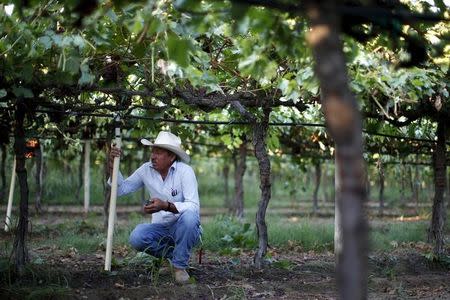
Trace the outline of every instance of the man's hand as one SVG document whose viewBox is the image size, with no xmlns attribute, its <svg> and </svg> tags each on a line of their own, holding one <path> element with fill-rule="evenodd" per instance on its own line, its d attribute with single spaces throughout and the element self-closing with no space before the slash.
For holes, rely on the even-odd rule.
<svg viewBox="0 0 450 300">
<path fill-rule="evenodd" d="M 144 206 L 144 212 L 150 214 L 163 210 L 167 210 L 168 208 L 168 202 L 166 201 L 164 201 L 158 198 L 152 198 L 149 202 L 149 203 Z"/>
<path fill-rule="evenodd" d="M 115 147 L 115 145 L 112 145 L 109 154 L 108 165 L 109 175 L 112 176 L 113 165 L 114 157 L 120 157 L 122 154 L 122 150 L 119 148 Z"/>
</svg>

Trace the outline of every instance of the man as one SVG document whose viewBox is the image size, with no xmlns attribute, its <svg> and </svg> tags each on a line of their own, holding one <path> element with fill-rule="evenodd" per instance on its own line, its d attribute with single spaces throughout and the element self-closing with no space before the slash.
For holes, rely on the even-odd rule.
<svg viewBox="0 0 450 300">
<path fill-rule="evenodd" d="M 140 139 L 143 145 L 152 147 L 151 159 L 139 167 L 132 175 L 125 179 L 119 171 L 117 196 L 124 195 L 135 191 L 145 186 L 150 195 L 150 200 L 144 207 L 145 212 L 152 215 L 152 222 L 137 225 L 130 235 L 129 242 L 136 250 L 145 252 L 154 256 L 167 258 L 171 263 L 174 269 L 175 279 L 177 283 L 188 283 L 189 275 L 186 270 L 193 247 L 199 242 L 201 233 L 199 211 L 200 207 L 196 177 L 192 168 L 187 164 L 190 160 L 189 156 L 181 147 L 181 141 L 179 137 L 169 132 L 161 131 L 153 143 L 145 139 Z M 110 152 L 110 163 L 109 167 L 111 172 L 113 157 L 121 155 L 121 150 L 113 146 Z"/>
</svg>

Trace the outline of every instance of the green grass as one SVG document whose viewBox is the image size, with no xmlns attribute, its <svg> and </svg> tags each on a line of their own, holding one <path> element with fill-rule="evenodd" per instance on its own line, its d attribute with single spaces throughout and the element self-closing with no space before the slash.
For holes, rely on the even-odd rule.
<svg viewBox="0 0 450 300">
<path fill-rule="evenodd" d="M 25 268 L 23 273 L 19 276 L 8 259 L 2 258 L 0 261 L 0 293 L 7 299 L 62 299 L 67 298 L 70 293 L 68 286 L 68 275 L 65 270 L 56 270 L 40 263 L 38 264 L 31 262 Z"/>
<path fill-rule="evenodd" d="M 401 243 L 426 241 L 426 234 L 429 223 L 427 222 L 404 222 L 400 223 L 388 223 L 382 226 L 372 229 L 370 235 L 370 242 L 372 250 L 388 251 L 394 248 Z"/>
<path fill-rule="evenodd" d="M 102 241 L 103 237 L 100 230 L 102 228 L 90 222 L 86 222 L 85 220 L 77 220 L 73 221 L 68 221 L 63 224 L 61 224 L 50 226 L 45 225 L 35 226 L 32 234 L 38 237 L 38 241 L 34 241 L 34 246 L 47 246 L 51 247 L 56 245 L 61 250 L 69 252 L 74 252 L 82 254 L 93 253 L 98 249 Z"/>
<path fill-rule="evenodd" d="M 268 226 L 269 244 L 276 247 L 288 247 L 297 246 L 303 251 L 313 251 L 333 250 L 334 236 L 334 225 L 332 219 L 323 220 L 311 218 L 298 219 L 272 215 L 267 217 L 266 222 Z M 85 220 L 68 220 L 64 224 L 35 226 L 32 235 L 39 238 L 33 242 L 32 247 L 37 247 L 57 245 L 58 248 L 64 251 L 75 251 L 81 254 L 93 253 L 106 245 L 106 231 L 103 227 L 103 216 L 92 216 Z M 254 249 L 257 245 L 254 220 L 249 218 L 242 223 L 233 218 L 225 216 L 218 216 L 201 225 L 204 231 L 202 239 L 204 248 L 214 252 L 229 253 L 235 252 L 239 249 Z M 415 242 L 425 242 L 428 222 L 422 221 L 418 222 L 387 222 L 371 229 L 369 234 L 370 244 L 370 249 L 376 251 L 388 251 L 402 243 Z M 147 217 L 136 213 L 120 217 L 128 220 L 127 226 L 121 225 L 115 225 L 114 246 L 128 245 L 129 235 L 137 224 L 150 221 Z M 12 248 L 12 239 L 10 243 L 4 243 L 2 253 L 7 254 Z M 450 228 L 447 223 L 447 232 Z"/>
<path fill-rule="evenodd" d="M 282 216 L 269 216 L 266 221 L 268 225 L 269 245 L 277 247 L 287 247 L 298 246 L 303 251 L 321 251 L 328 250 L 333 251 L 334 247 L 334 225 L 333 220 L 320 221 L 306 218 L 299 221 L 286 218 Z M 246 220 L 243 224 L 232 218 L 221 216 L 215 218 L 203 225 L 204 230 L 203 239 L 203 246 L 207 249 L 213 251 L 224 252 L 224 249 L 235 248 L 239 248 L 252 249 L 256 244 L 256 234 L 254 222 Z M 402 223 L 394 222 L 386 222 L 381 226 L 373 228 L 369 231 L 370 249 L 373 251 L 389 251 L 401 243 L 418 242 L 426 242 L 426 231 L 428 227 L 428 222 L 406 222 Z M 246 232 L 244 229 L 245 222 L 251 225 Z M 238 243 L 242 240 L 246 241 L 247 244 Z M 450 226 L 447 224 L 447 231 Z"/>
<path fill-rule="evenodd" d="M 317 251 L 326 250 L 333 250 L 334 234 L 334 225 L 330 223 L 317 223 L 317 221 L 308 219 L 309 218 L 303 219 L 299 222 L 291 222 L 286 218 L 274 216 L 267 220 L 270 244 L 274 246 L 284 247 L 288 245 L 295 245 L 300 246 L 302 250 L 306 251 L 313 250 Z"/>
</svg>

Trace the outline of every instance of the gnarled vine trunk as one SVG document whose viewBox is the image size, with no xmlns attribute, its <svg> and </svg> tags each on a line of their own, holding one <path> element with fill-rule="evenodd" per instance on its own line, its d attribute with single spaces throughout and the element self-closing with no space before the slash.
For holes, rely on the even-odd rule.
<svg viewBox="0 0 450 300">
<path fill-rule="evenodd" d="M 440 256 L 444 254 L 444 227 L 446 216 L 445 202 L 446 184 L 447 183 L 446 176 L 446 137 L 447 131 L 446 120 L 438 122 L 437 134 L 437 138 L 436 150 L 434 156 L 434 173 L 435 193 L 433 203 L 432 217 L 427 240 L 435 242 L 434 251 L 434 255 Z"/>
<path fill-rule="evenodd" d="M 363 209 L 363 205 L 366 199 L 365 176 L 365 163 L 363 157 L 362 126 L 361 116 L 356 101 L 348 86 L 346 65 L 339 36 L 340 21 L 337 14 L 337 9 L 335 1 L 306 1 L 306 11 L 311 23 L 311 29 L 308 33 L 307 39 L 312 48 L 316 64 L 315 71 L 320 82 L 322 107 L 325 117 L 327 128 L 336 145 L 335 158 L 337 171 L 336 202 L 336 209 L 342 214 L 338 224 L 341 230 L 342 238 L 342 247 L 335 253 L 337 272 L 337 281 L 341 299 L 363 299 L 367 297 L 367 227 Z"/>
<path fill-rule="evenodd" d="M 18 178 L 20 195 L 19 216 L 19 220 L 14 240 L 12 256 L 14 260 L 16 270 L 19 274 L 23 274 L 25 265 L 28 263 L 29 259 L 26 240 L 28 229 L 28 202 L 29 192 L 27 180 L 27 171 L 25 165 L 25 153 L 26 145 L 25 138 L 24 121 L 26 109 L 26 106 L 22 99 L 18 99 L 15 115 L 14 134 L 15 138 L 14 147 L 16 158 L 16 173 Z"/>
<path fill-rule="evenodd" d="M 416 155 L 415 160 L 414 171 L 414 175 L 412 171 L 412 167 L 410 167 L 409 172 L 410 183 L 411 191 L 411 199 L 414 203 L 415 213 L 418 214 L 419 191 L 420 186 L 419 177 L 418 155 Z"/>
<path fill-rule="evenodd" d="M 256 215 L 256 225 L 258 240 L 258 248 L 254 257 L 254 263 L 256 268 L 263 268 L 263 259 L 266 254 L 268 245 L 268 239 L 267 226 L 265 220 L 265 215 L 271 195 L 271 170 L 269 157 L 266 148 L 266 140 L 269 124 L 269 120 L 271 109 L 268 105 L 268 103 L 264 103 L 268 106 L 263 107 L 263 114 L 262 118 L 259 122 L 256 117 L 248 112 L 238 101 L 233 101 L 231 104 L 234 109 L 253 123 L 253 141 L 255 156 L 258 162 L 260 174 L 260 182 L 261 198 L 258 204 L 258 209 Z"/>
<path fill-rule="evenodd" d="M 382 159 L 380 159 L 377 164 L 378 173 L 379 177 L 379 216 L 383 216 L 384 214 L 384 197 L 385 179 L 384 166 L 381 160 Z"/>
<path fill-rule="evenodd" d="M 229 210 L 231 210 L 231 206 L 229 192 L 229 174 L 230 168 L 226 160 L 225 159 L 224 164 L 222 169 L 222 173 L 224 181 L 223 183 L 224 185 L 224 207 Z"/>
<path fill-rule="evenodd" d="M 256 268 L 262 268 L 263 264 L 263 259 L 266 254 L 268 245 L 268 238 L 267 227 L 265 219 L 266 210 L 271 197 L 271 167 L 269 158 L 266 147 L 266 139 L 269 125 L 269 118 L 271 110 L 270 108 L 264 108 L 264 115 L 262 121 L 254 125 L 253 130 L 253 142 L 255 150 L 255 157 L 257 158 L 260 172 L 260 182 L 261 198 L 258 204 L 258 210 L 256 214 L 256 225 L 258 237 L 258 248 L 254 257 L 254 261 Z"/>
<path fill-rule="evenodd" d="M 234 175 L 235 187 L 235 191 L 234 195 L 233 204 L 231 208 L 232 213 L 239 219 L 243 219 L 244 209 L 244 187 L 243 180 L 246 168 L 246 158 L 247 154 L 246 149 L 247 143 L 244 139 L 238 150 L 237 155 L 233 157 L 234 161 L 235 171 Z"/>
</svg>

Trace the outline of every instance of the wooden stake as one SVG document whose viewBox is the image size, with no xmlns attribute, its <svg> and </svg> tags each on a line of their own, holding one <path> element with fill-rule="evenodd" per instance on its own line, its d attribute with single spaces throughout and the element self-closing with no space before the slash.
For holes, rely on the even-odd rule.
<svg viewBox="0 0 450 300">
<path fill-rule="evenodd" d="M 89 210 L 90 200 L 90 148 L 91 150 L 90 140 L 86 140 L 85 143 L 84 167 L 84 210 L 85 214 L 87 214 Z"/>
<path fill-rule="evenodd" d="M 120 157 L 114 157 L 113 165 L 113 169 L 111 181 L 111 191 L 110 202 L 108 223 L 107 242 L 106 252 L 105 259 L 105 271 L 111 271 L 111 264 L 112 252 L 113 238 L 116 209 L 117 187 L 118 172 L 119 172 Z M 116 124 L 115 133 L 115 145 L 117 148 L 121 148 L 121 134 L 119 124 L 120 118 L 118 114 L 115 119 Z"/>
<path fill-rule="evenodd" d="M 11 221 L 11 214 L 13 198 L 14 190 L 15 186 L 16 172 L 16 159 L 14 155 L 14 158 L 12 172 L 10 185 L 7 209 L 5 224 L 5 230 L 7 233 L 10 229 Z"/>
</svg>

